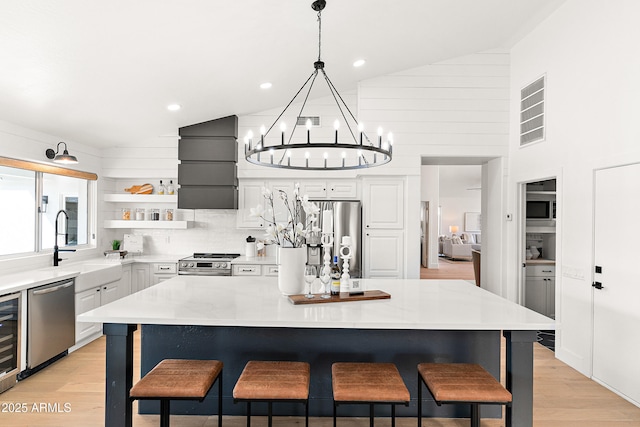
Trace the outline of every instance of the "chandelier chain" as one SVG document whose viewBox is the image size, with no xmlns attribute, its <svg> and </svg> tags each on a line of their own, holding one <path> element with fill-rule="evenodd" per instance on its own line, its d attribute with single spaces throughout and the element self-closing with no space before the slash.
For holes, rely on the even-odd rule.
<svg viewBox="0 0 640 427">
<path fill-rule="evenodd" d="M 318 61 L 321 61 L 321 11 L 318 11 L 317 15 L 318 27 Z"/>
</svg>

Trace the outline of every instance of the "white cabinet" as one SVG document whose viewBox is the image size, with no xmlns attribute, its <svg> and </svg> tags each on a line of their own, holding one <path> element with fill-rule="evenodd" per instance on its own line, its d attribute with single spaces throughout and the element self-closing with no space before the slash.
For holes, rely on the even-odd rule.
<svg viewBox="0 0 640 427">
<path fill-rule="evenodd" d="M 261 265 L 259 264 L 233 264 L 232 275 L 235 276 L 278 276 L 278 265 L 266 264 Z"/>
<path fill-rule="evenodd" d="M 549 317 L 555 318 L 555 266 L 547 265 L 526 265 L 525 296 L 525 306 L 530 309 Z"/>
<path fill-rule="evenodd" d="M 132 265 L 131 284 L 131 288 L 132 293 L 140 291 L 150 286 L 151 285 L 149 265 L 144 263 L 135 263 Z"/>
<path fill-rule="evenodd" d="M 104 224 L 104 228 L 147 228 L 170 229 L 186 229 L 189 225 L 189 220 L 177 220 L 177 195 L 130 194 L 112 193 L 108 193 L 103 196 L 104 201 L 110 203 L 113 208 L 113 212 L 110 219 L 105 219 Z M 140 208 L 146 211 L 150 208 L 159 209 L 160 213 L 160 220 L 136 220 L 136 208 Z M 128 220 L 123 218 L 122 211 L 123 207 L 131 210 Z M 172 216 L 173 220 L 166 220 L 165 209 L 172 209 Z M 149 215 L 145 214 L 145 218 Z"/>
<path fill-rule="evenodd" d="M 76 316 L 99 307 L 100 307 L 100 294 L 101 286 L 96 287 L 75 294 L 75 308 Z M 93 322 L 76 322 L 76 344 L 91 336 L 102 332 L 102 324 Z"/>
<path fill-rule="evenodd" d="M 383 177 L 370 178 L 368 177 L 363 179 L 363 207 L 364 225 L 365 229 L 404 229 L 404 178 Z"/>
<path fill-rule="evenodd" d="M 353 179 L 346 179 L 342 180 L 299 180 L 300 186 L 300 195 L 308 195 L 310 199 L 358 199 L 358 182 Z"/>
<path fill-rule="evenodd" d="M 365 278 L 402 278 L 404 275 L 404 230 L 390 230 L 374 229 L 372 230 L 366 230 L 364 234 L 364 246 L 363 255 Z"/>
<path fill-rule="evenodd" d="M 404 278 L 405 243 L 404 235 L 405 217 L 404 201 L 405 193 L 405 179 L 401 177 L 365 177 L 362 184 L 363 198 L 363 256 L 364 278 L 387 277 Z"/>
<path fill-rule="evenodd" d="M 124 282 L 121 277 L 121 279 L 113 282 L 102 284 L 75 294 L 75 312 L 76 316 L 109 303 L 117 300 L 121 298 L 123 293 L 122 289 L 126 284 L 126 277 Z M 96 337 L 102 333 L 102 324 L 93 322 L 76 322 L 76 343 L 79 343 L 86 339 L 95 335 Z M 126 268 L 123 268 L 123 277 L 125 277 Z"/>
<path fill-rule="evenodd" d="M 151 279 L 151 285 L 155 285 L 163 281 L 167 280 L 176 276 L 177 274 L 177 262 L 170 262 L 168 263 L 155 263 L 151 264 L 150 268 L 153 273 Z"/>
<path fill-rule="evenodd" d="M 264 227 L 264 222 L 262 218 L 250 217 L 250 208 L 256 208 L 259 204 L 264 206 L 265 202 L 262 193 L 262 191 L 266 184 L 263 180 L 241 180 L 239 186 L 239 203 L 237 215 L 237 228 L 260 228 Z"/>
<path fill-rule="evenodd" d="M 299 183 L 301 196 L 307 195 L 311 199 L 346 199 L 357 200 L 359 196 L 359 182 L 354 179 L 315 180 L 311 179 L 282 179 L 268 180 L 242 179 L 239 183 L 239 200 L 236 224 L 238 228 L 261 228 L 265 227 L 264 220 L 250 216 L 250 210 L 260 205 L 267 208 L 262 192 L 264 188 L 269 188 L 274 194 L 274 209 L 277 222 L 286 222 L 289 212 L 281 203 L 278 190 L 285 191 L 289 197 L 293 197 L 293 191 L 295 183 Z"/>
</svg>

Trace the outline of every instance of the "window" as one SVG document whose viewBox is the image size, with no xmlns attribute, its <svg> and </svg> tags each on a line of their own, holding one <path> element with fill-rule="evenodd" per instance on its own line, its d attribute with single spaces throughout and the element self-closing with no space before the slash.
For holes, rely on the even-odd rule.
<svg viewBox="0 0 640 427">
<path fill-rule="evenodd" d="M 56 240 L 59 246 L 74 246 L 85 245 L 90 242 L 90 229 L 91 219 L 95 210 L 90 201 L 95 199 L 90 195 L 95 192 L 96 175 L 37 163 L 26 162 L 0 157 L 0 199 L 3 207 L 0 211 L 0 223 L 4 224 L 2 240 L 0 238 L 0 256 L 40 252 L 52 249 Z M 55 236 L 55 218 L 58 217 L 58 236 Z M 57 213 L 63 209 L 67 215 Z"/>
</svg>

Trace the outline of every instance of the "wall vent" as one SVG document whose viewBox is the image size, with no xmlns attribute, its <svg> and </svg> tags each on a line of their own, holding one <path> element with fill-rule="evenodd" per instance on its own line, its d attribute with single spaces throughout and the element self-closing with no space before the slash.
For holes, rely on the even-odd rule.
<svg viewBox="0 0 640 427">
<path fill-rule="evenodd" d="M 307 120 L 311 120 L 312 126 L 315 127 L 319 127 L 321 124 L 320 120 L 320 116 L 298 116 L 297 119 L 296 126 L 306 126 L 306 124 Z"/>
<path fill-rule="evenodd" d="M 545 136 L 544 123 L 545 83 L 545 75 L 521 90 L 520 127 L 520 147 L 536 141 L 544 140 Z"/>
</svg>

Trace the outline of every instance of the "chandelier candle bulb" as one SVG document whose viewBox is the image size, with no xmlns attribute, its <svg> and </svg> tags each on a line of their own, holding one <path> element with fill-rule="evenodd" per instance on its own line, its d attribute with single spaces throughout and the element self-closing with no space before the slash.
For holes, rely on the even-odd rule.
<svg viewBox="0 0 640 427">
<path fill-rule="evenodd" d="M 335 135 L 335 144 L 338 144 L 338 131 L 340 124 L 338 120 L 336 119 L 334 123 Z"/>
<path fill-rule="evenodd" d="M 307 135 L 307 144 L 309 144 L 311 143 L 310 138 L 310 132 L 312 125 L 312 123 L 310 119 L 307 119 L 306 123 Z"/>
<path fill-rule="evenodd" d="M 361 123 L 359 123 L 358 126 L 358 130 L 360 134 L 359 137 L 359 144 L 362 145 L 363 143 L 363 137 L 364 125 Z"/>
<path fill-rule="evenodd" d="M 342 154 L 342 167 L 344 168 L 345 166 L 346 152 L 343 151 Z"/>
<path fill-rule="evenodd" d="M 309 160 L 310 154 L 307 150 L 307 152 L 305 152 L 305 158 L 306 166 L 308 169 L 309 165 Z"/>
<path fill-rule="evenodd" d="M 272 149 L 269 150 L 270 156 L 270 163 L 273 164 L 274 150 Z"/>
<path fill-rule="evenodd" d="M 285 134 L 286 126 L 286 125 L 283 121 L 280 125 L 281 135 L 281 145 L 284 145 Z"/>
<path fill-rule="evenodd" d="M 323 156 L 324 158 L 324 167 L 327 168 L 327 164 L 328 154 L 326 151 Z"/>
<path fill-rule="evenodd" d="M 260 127 L 260 135 L 261 133 L 260 142 L 261 146 L 265 145 L 264 144 L 264 138 L 265 132 L 266 130 L 264 125 Z"/>
</svg>

